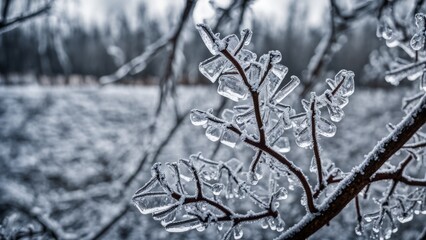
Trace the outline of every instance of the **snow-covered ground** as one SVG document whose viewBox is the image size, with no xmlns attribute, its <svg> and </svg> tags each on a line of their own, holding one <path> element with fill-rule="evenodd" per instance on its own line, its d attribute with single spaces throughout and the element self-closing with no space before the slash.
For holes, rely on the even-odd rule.
<svg viewBox="0 0 426 240">
<path fill-rule="evenodd" d="M 6 202 L 14 201 L 20 204 L 41 209 L 61 225 L 64 231 L 78 234 L 92 233 L 130 201 L 130 196 L 149 176 L 150 162 L 127 192 L 122 189 L 120 183 L 132 173 L 148 149 L 149 143 L 156 144 L 169 131 L 174 115 L 169 111 L 154 122 L 153 117 L 157 100 L 157 88 L 122 87 L 104 88 L 64 88 L 10 87 L 0 89 L 0 205 Z M 410 91 L 394 91 L 372 90 L 357 90 L 345 111 L 346 117 L 337 125 L 338 129 L 335 138 L 321 140 L 325 156 L 334 161 L 343 170 L 348 171 L 362 160 L 376 142 L 387 134 L 385 125 L 390 122 L 396 123 L 403 117 L 400 109 L 402 96 Z M 217 235 L 194 231 L 184 234 L 169 234 L 148 216 L 139 215 L 133 207 L 125 215 L 104 237 L 110 239 L 175 239 L 190 238 L 217 239 Z M 190 126 L 188 119 L 160 155 L 159 161 L 172 161 L 201 151 L 208 156 L 214 147 L 204 138 L 202 129 Z M 186 87 L 179 89 L 180 109 L 196 108 L 205 109 L 217 106 L 219 98 L 212 87 Z M 351 206 L 311 239 L 346 239 L 355 238 L 354 229 L 355 214 Z M 413 221 L 400 228 L 405 229 L 392 236 L 396 239 L 413 239 L 422 229 L 422 222 L 426 220 L 424 216 L 416 216 Z M 292 151 L 289 156 L 303 166 L 309 166 L 312 152 L 299 149 L 292 141 Z M 7 231 L 15 223 L 27 224 L 25 217 L 5 211 L 0 218 L 8 217 L 10 223 L 0 223 Z M 254 231 L 244 232 L 247 239 L 266 239 L 275 236 L 273 232 L 267 234 L 259 227 Z M 153 121 L 157 127 L 154 140 L 150 134 Z M 221 158 L 231 153 L 223 146 Z M 286 221 L 290 224 L 296 219 Z M 217 230 L 209 229 L 212 234 Z"/>
</svg>

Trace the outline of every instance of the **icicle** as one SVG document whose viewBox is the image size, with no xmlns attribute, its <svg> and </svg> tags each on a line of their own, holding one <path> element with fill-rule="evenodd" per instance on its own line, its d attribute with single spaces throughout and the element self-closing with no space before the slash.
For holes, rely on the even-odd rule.
<svg viewBox="0 0 426 240">
<path fill-rule="evenodd" d="M 251 64 L 249 69 L 247 73 L 248 80 L 251 86 L 256 89 L 257 88 L 260 81 L 261 76 L 262 66 L 258 63 L 255 62 Z"/>
<path fill-rule="evenodd" d="M 333 123 L 322 117 L 317 117 L 315 122 L 317 125 L 318 134 L 319 134 L 326 137 L 332 137 L 335 135 L 336 131 L 336 127 Z"/>
<path fill-rule="evenodd" d="M 232 122 L 234 116 L 234 112 L 233 111 L 229 109 L 225 109 L 222 113 L 221 115 L 224 120 L 228 122 Z"/>
</svg>

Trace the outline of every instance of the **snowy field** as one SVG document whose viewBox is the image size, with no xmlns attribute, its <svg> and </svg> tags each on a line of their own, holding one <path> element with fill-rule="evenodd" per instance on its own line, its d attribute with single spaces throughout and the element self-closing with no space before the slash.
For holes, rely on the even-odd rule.
<svg viewBox="0 0 426 240">
<path fill-rule="evenodd" d="M 24 212 L 42 213 L 60 224 L 62 230 L 71 236 L 90 239 L 100 227 L 129 205 L 131 194 L 149 177 L 150 163 L 149 159 L 135 181 L 124 189 L 122 184 L 134 171 L 145 154 L 153 149 L 169 130 L 173 120 L 174 114 L 164 114 L 154 121 L 153 116 L 156 104 L 157 88 L 118 87 L 110 88 L 59 88 L 13 87 L 0 89 L 0 220 L 4 218 L 0 228 L 3 233 L 11 230 L 13 225 L 20 224 L 24 230 L 30 222 Z M 410 93 L 410 89 L 401 88 L 397 91 L 369 90 L 357 90 L 345 111 L 346 116 L 339 124 L 335 138 L 321 140 L 325 156 L 334 161 L 343 170 L 348 171 L 362 160 L 376 142 L 387 134 L 385 125 L 390 122 L 396 123 L 403 117 L 400 110 L 402 96 Z M 132 206 L 101 238 L 110 239 L 216 239 L 218 235 L 193 232 L 181 234 L 169 234 L 149 216 L 140 215 Z M 201 151 L 208 156 L 214 147 L 203 135 L 202 129 L 190 126 L 188 118 L 183 126 L 160 154 L 158 161 L 172 161 Z M 311 239 L 354 239 L 355 213 L 351 204 L 347 210 L 314 235 Z M 205 109 L 217 106 L 219 98 L 212 87 L 179 88 L 180 109 L 196 108 Z M 400 227 L 400 231 L 393 235 L 393 239 L 416 239 L 426 218 L 416 215 L 413 221 Z M 310 152 L 299 149 L 293 141 L 291 145 L 293 151 L 288 155 L 293 159 L 298 159 L 297 163 L 304 167 L 309 166 Z M 244 231 L 245 239 L 268 239 L 278 235 L 269 231 L 263 231 L 259 225 L 256 231 Z M 219 156 L 224 158 L 231 154 L 226 147 L 222 147 Z M 155 138 L 150 134 L 153 121 L 157 125 Z M 19 206 L 23 211 L 8 211 Z M 286 220 L 289 225 L 298 219 Z M 34 229 L 41 227 L 34 223 Z M 291 204 L 284 209 L 292 209 Z M 216 229 L 207 229 L 213 233 Z M 243 158 L 242 152 L 238 157 Z"/>
</svg>

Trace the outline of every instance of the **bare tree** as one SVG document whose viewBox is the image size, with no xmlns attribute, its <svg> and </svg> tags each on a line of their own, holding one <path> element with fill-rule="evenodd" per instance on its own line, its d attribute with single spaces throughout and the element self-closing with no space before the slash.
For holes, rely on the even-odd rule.
<svg viewBox="0 0 426 240">
<path fill-rule="evenodd" d="M 198 28 L 205 45 L 214 56 L 200 63 L 200 72 L 213 82 L 219 81 L 218 93 L 240 104 L 231 109 L 225 109 L 220 118 L 211 111 L 192 110 L 190 118 L 193 125 L 206 127 L 206 137 L 212 141 L 218 141 L 231 148 L 241 145 L 253 150 L 253 157 L 247 170 L 239 159 L 213 160 L 198 154 L 167 164 L 167 169 L 157 162 L 152 168 L 152 178 L 134 194 L 133 201 L 142 214 L 152 214 L 154 219 L 159 220 L 168 232 L 181 232 L 195 229 L 202 231 L 209 226 L 217 226 L 220 231 L 226 226 L 223 238 L 228 239 L 232 234 L 236 240 L 243 236 L 242 225 L 260 222 L 262 227 L 282 232 L 278 239 L 304 239 L 312 235 L 336 216 L 351 201 L 355 202 L 358 225 L 354 228 L 357 235 L 367 234 L 369 228 L 375 236 L 389 238 L 396 228 L 396 219 L 403 223 L 410 221 L 415 213 L 425 212 L 426 194 L 424 168 L 415 169 L 414 162 L 422 163 L 426 136 L 421 129 L 426 120 L 426 105 L 424 68 L 426 64 L 420 52 L 416 52 L 413 63 L 405 62 L 388 72 L 386 79 L 390 82 L 397 83 L 407 77 L 412 80 L 420 79 L 420 93 L 406 100 L 403 107 L 406 115 L 397 125 L 388 125 L 390 133 L 375 145 L 358 166 L 345 173 L 331 162 L 323 160 L 319 137 L 333 137 L 337 126 L 332 122 L 339 122 L 344 116 L 343 110 L 354 91 L 354 73 L 342 69 L 334 78 L 325 80 L 330 88 L 319 94 L 312 92 L 309 100 L 302 100 L 303 111 L 298 113 L 289 105 L 284 104 L 284 100 L 301 81 L 293 75 L 287 84 L 280 88 L 288 69 L 280 64 L 281 54 L 277 51 L 271 51 L 257 59 L 256 54 L 243 48 L 250 43 L 251 34 L 249 30 L 242 31 L 239 39 L 235 34 L 220 39 L 207 25 L 200 24 Z M 280 203 L 296 185 L 302 189 L 301 202 L 307 212 L 296 224 L 285 231 L 284 214 L 280 210 Z M 316 186 L 312 187 L 305 171 L 283 154 L 290 151 L 289 140 L 284 134 L 292 128 L 298 147 L 312 149 L 313 156 L 310 170 L 316 174 Z M 388 186 L 385 195 L 375 198 L 380 208 L 375 212 L 362 214 L 359 194 L 367 195 L 372 184 Z M 417 32 L 410 41 L 411 46 L 401 47 L 409 52 L 423 50 L 425 41 L 425 15 L 416 14 Z M 329 119 L 324 116 L 324 109 L 328 112 Z M 250 207 L 241 207 L 249 201 Z M 386 8 L 384 3 L 379 9 Z"/>
</svg>

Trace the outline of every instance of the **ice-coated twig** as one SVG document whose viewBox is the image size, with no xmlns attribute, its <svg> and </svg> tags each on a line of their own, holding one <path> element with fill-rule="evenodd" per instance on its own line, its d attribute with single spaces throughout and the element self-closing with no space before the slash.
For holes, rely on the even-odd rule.
<svg viewBox="0 0 426 240">
<path fill-rule="evenodd" d="M 388 136 L 378 143 L 370 153 L 366 157 L 361 165 L 357 169 L 347 176 L 338 184 L 336 189 L 326 201 L 318 208 L 320 214 L 312 215 L 307 215 L 298 223 L 289 229 L 289 230 L 279 237 L 279 239 L 300 239 L 308 237 L 332 219 L 368 184 L 371 182 L 371 178 L 382 165 L 399 149 L 422 127 L 426 120 L 426 96 L 423 97 L 417 105 L 396 127 Z"/>
<path fill-rule="evenodd" d="M 2 6 L 1 13 L 0 30 L 0 34 L 3 34 L 17 27 L 22 23 L 28 20 L 36 17 L 42 15 L 50 10 L 52 7 L 54 0 L 50 0 L 42 6 L 35 10 L 28 12 L 23 12 L 18 16 L 11 18 L 8 17 L 9 12 L 11 4 L 13 0 L 4 0 Z"/>
</svg>

